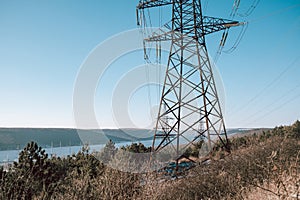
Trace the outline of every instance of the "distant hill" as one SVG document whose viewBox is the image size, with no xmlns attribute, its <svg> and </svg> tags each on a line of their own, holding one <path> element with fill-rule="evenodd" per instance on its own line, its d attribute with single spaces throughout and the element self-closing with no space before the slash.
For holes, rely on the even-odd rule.
<svg viewBox="0 0 300 200">
<path fill-rule="evenodd" d="M 254 133 L 259 135 L 260 134 L 269 130 L 272 130 L 269 128 L 238 128 L 234 129 L 228 129 L 227 132 L 228 136 L 239 137 L 241 137 L 249 135 L 253 135 Z"/>
<path fill-rule="evenodd" d="M 149 130 L 143 129 L 123 129 L 125 130 L 117 129 L 89 130 L 64 129 L 62 128 L 0 128 L 0 150 L 7 150 L 22 149 L 28 142 L 32 141 L 36 141 L 40 145 L 44 147 L 48 147 L 53 146 L 53 147 L 66 146 L 76 146 L 88 143 L 89 144 L 104 144 L 110 139 L 116 143 L 121 142 L 125 142 L 147 140 L 152 140 L 153 132 Z"/>
<path fill-rule="evenodd" d="M 23 149 L 26 144 L 31 141 L 36 141 L 41 147 L 78 146 L 84 144 L 106 144 L 110 139 L 116 143 L 123 142 L 135 142 L 148 140 L 152 140 L 154 134 L 153 130 L 141 129 L 122 129 L 80 130 L 74 129 L 52 128 L 0 128 L 0 151 L 7 150 Z M 227 135 L 246 134 L 250 132 L 261 130 L 259 129 L 244 129 L 240 128 L 238 129 L 227 129 Z"/>
</svg>

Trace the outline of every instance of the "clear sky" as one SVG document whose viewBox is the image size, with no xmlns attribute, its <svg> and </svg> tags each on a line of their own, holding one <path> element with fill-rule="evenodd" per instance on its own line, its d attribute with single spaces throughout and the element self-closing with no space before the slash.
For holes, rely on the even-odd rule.
<svg viewBox="0 0 300 200">
<path fill-rule="evenodd" d="M 73 116 L 72 98 L 75 81 L 81 65 L 90 52 L 100 43 L 112 36 L 121 32 L 136 28 L 136 15 L 135 10 L 138 0 L 117 0 L 113 1 L 91 0 L 87 1 L 71 0 L 49 0 L 45 1 L 31 0 L 0 0 L 0 119 L 0 127 L 75 127 Z M 236 20 L 249 21 L 248 29 L 236 50 L 229 54 L 223 53 L 217 63 L 224 84 L 226 100 L 225 120 L 228 127 L 272 127 L 278 125 L 291 124 L 300 117 L 300 0 L 261 0 L 250 16 L 245 17 L 237 16 Z M 234 1 L 210 0 L 204 0 L 205 14 L 208 15 L 228 18 Z M 101 101 L 101 96 L 96 93 L 95 98 L 95 107 L 98 119 L 102 122 L 103 127 L 114 127 L 110 112 L 111 108 L 108 101 Z M 141 98 L 137 103 L 129 106 L 131 116 L 135 119 L 143 121 L 143 117 L 149 118 L 149 113 L 143 114 L 145 107 Z M 217 49 L 222 34 L 215 34 L 206 38 L 209 52 L 213 56 Z M 241 29 L 236 28 L 230 32 L 230 38 L 227 42 L 225 49 L 229 49 L 233 44 Z M 240 14 L 244 14 L 254 1 L 248 0 L 241 0 Z M 122 58 L 114 64 L 112 74 L 122 75 L 119 70 L 126 62 L 122 63 Z M 136 63 L 143 64 L 142 56 L 138 56 Z M 171 13 L 166 8 L 163 15 L 167 16 Z M 135 55 L 129 55 L 130 59 L 134 59 Z"/>
</svg>

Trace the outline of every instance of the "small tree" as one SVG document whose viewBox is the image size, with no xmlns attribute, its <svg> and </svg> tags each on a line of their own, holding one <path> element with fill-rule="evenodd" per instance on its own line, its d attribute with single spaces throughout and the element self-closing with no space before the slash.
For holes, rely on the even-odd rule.
<svg viewBox="0 0 300 200">
<path fill-rule="evenodd" d="M 117 151 L 117 147 L 116 149 L 115 144 L 112 140 L 109 140 L 106 144 L 102 150 L 99 155 L 99 159 L 104 163 L 106 163 L 110 162 L 113 158 Z"/>
<path fill-rule="evenodd" d="M 299 138 L 300 138 L 300 122 L 298 119 L 292 126 L 292 137 Z"/>
<path fill-rule="evenodd" d="M 129 152 L 136 153 L 147 153 L 151 152 L 151 147 L 147 147 L 142 143 L 138 142 L 140 143 L 133 143 L 130 145 L 122 146 L 121 149 Z"/>
<path fill-rule="evenodd" d="M 16 194 L 14 195 L 20 196 L 26 199 L 31 199 L 34 195 L 41 194 L 41 197 L 46 198 L 46 196 L 51 195 L 51 191 L 53 191 L 56 185 L 55 184 L 58 178 L 61 178 L 56 176 L 55 166 L 53 166 L 48 158 L 48 156 L 42 148 L 38 146 L 38 144 L 34 142 L 30 142 L 20 153 L 18 162 L 14 162 L 13 170 L 16 178 L 15 183 L 16 181 L 15 187 L 16 186 L 15 190 Z"/>
</svg>

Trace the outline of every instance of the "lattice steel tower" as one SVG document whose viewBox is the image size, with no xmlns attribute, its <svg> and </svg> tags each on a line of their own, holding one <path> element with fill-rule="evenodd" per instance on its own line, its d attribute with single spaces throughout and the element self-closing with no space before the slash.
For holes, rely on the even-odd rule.
<svg viewBox="0 0 300 200">
<path fill-rule="evenodd" d="M 170 22 L 147 38 L 144 38 L 146 42 L 170 41 L 171 43 L 166 73 L 163 86 L 152 149 L 154 154 L 168 146 L 174 151 L 175 159 L 179 159 L 186 147 L 191 144 L 195 144 L 201 137 L 207 138 L 209 150 L 215 141 L 219 141 L 223 144 L 225 148 L 229 149 L 224 120 L 218 95 L 212 67 L 209 58 L 205 40 L 206 35 L 240 25 L 240 22 L 205 16 L 202 15 L 201 0 L 149 0 L 140 2 L 137 7 L 138 14 L 149 8 L 170 5 L 172 8 L 172 18 Z"/>
</svg>

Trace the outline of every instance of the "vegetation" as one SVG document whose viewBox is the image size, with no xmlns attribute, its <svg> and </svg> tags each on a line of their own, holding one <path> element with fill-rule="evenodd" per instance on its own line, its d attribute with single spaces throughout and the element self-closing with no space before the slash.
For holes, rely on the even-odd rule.
<svg viewBox="0 0 300 200">
<path fill-rule="evenodd" d="M 295 199 L 300 198 L 300 141 L 300 122 L 296 121 L 292 126 L 281 126 L 262 133 L 230 138 L 232 152 L 228 154 L 222 150 L 221 145 L 216 145 L 208 161 L 199 163 L 196 167 L 188 171 L 188 176 L 180 178 L 174 180 L 155 172 L 144 174 L 138 174 L 120 171 L 108 166 L 120 165 L 129 166 L 133 163 L 141 161 L 144 157 L 134 157 L 132 153 L 149 153 L 151 149 L 137 143 L 117 149 L 112 141 L 109 141 L 104 149 L 96 154 L 89 152 L 89 148 L 85 145 L 79 153 L 64 158 L 54 157 L 48 157 L 44 150 L 34 142 L 29 143 L 20 153 L 18 161 L 7 172 L 0 166 L 0 199 L 125 199 L 265 199 Z M 199 149 L 192 148 L 185 152 L 186 156 L 197 156 Z M 104 161 L 110 165 L 103 165 Z M 202 146 L 202 142 L 198 145 Z"/>
</svg>

